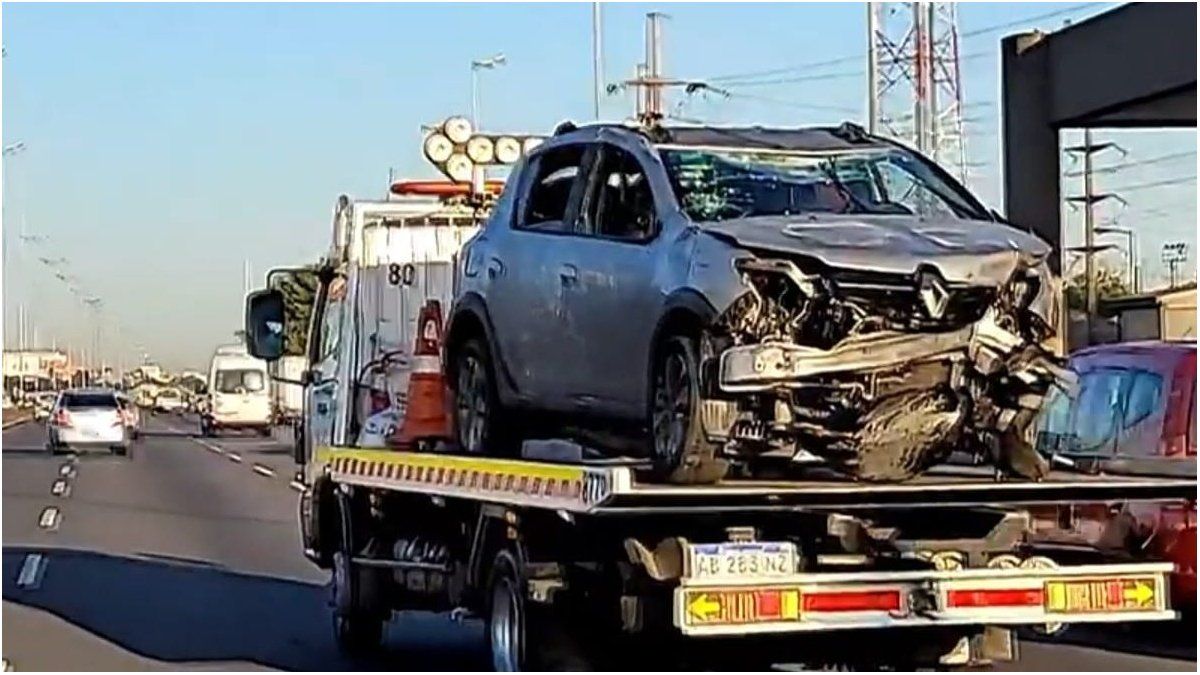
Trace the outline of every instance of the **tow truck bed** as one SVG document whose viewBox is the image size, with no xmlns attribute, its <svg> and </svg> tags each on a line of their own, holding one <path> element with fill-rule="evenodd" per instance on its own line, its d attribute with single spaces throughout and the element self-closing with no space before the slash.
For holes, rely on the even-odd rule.
<svg viewBox="0 0 1200 675">
<path fill-rule="evenodd" d="M 811 471 L 798 480 L 729 480 L 699 487 L 658 484 L 639 479 L 640 466 L 626 462 L 536 461 L 356 448 L 320 448 L 315 457 L 321 479 L 302 494 L 301 519 L 309 558 L 332 569 L 340 639 L 378 640 L 380 622 L 394 609 L 456 609 L 486 617 L 491 630 L 513 630 L 536 647 L 525 655 L 606 653 L 588 646 L 599 635 L 683 636 L 702 639 L 744 635 L 830 635 L 806 646 L 808 657 L 853 663 L 865 656 L 852 631 L 863 628 L 917 630 L 869 653 L 872 658 L 968 665 L 1013 658 L 1012 627 L 1097 622 L 1166 620 L 1171 618 L 1167 563 L 1061 565 L 1022 544 L 1029 522 L 1020 505 L 1116 501 L 1177 501 L 1195 499 L 1195 479 L 1183 477 L 1119 477 L 1058 471 L 1039 482 L 997 480 L 989 468 L 947 465 L 903 484 L 866 484 Z M 334 538 L 316 538 L 308 521 L 341 533 Z M 338 516 L 310 516 L 319 500 Z M 537 607 L 536 611 L 508 611 L 515 603 Z M 520 599 L 495 599 L 521 588 Z"/>
<path fill-rule="evenodd" d="M 818 510 L 835 509 L 842 511 L 888 507 L 922 508 L 945 507 L 982 507 L 1131 500 L 1160 501 L 1194 498 L 1195 479 L 1172 477 L 1120 477 L 1055 471 L 1042 481 L 997 481 L 988 468 L 944 465 L 912 481 L 895 484 L 858 483 L 831 474 L 796 480 L 727 480 L 713 485 L 687 486 L 651 483 L 638 480 L 634 467 L 626 465 L 513 460 L 387 450 L 327 449 L 318 452 L 318 461 L 327 464 L 333 481 L 384 489 L 419 492 L 446 497 L 461 497 L 503 504 L 541 507 L 595 515 L 649 512 Z"/>
</svg>

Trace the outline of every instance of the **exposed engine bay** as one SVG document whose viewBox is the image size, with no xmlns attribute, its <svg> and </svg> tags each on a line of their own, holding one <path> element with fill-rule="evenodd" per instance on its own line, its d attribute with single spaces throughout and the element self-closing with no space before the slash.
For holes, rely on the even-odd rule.
<svg viewBox="0 0 1200 675">
<path fill-rule="evenodd" d="M 726 402 L 720 421 L 706 416 L 705 429 L 727 439 L 733 456 L 812 455 L 833 468 L 864 481 L 903 481 L 948 458 L 956 450 L 991 459 L 999 472 L 1037 480 L 1048 472 L 1047 463 L 1033 448 L 1027 431 L 1050 388 L 1074 389 L 1073 376 L 1044 345 L 1056 332 L 1058 285 L 1044 264 L 1019 263 L 1003 284 L 947 282 L 933 265 L 920 268 L 915 276 L 830 268 L 803 258 L 747 257 L 734 263 L 747 291 L 722 313 L 708 335 L 714 386 L 708 394 Z"/>
</svg>

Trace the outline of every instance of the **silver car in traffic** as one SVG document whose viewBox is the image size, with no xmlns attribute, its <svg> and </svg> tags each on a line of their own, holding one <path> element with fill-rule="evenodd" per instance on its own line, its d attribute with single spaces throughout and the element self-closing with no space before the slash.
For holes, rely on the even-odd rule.
<svg viewBox="0 0 1200 675">
<path fill-rule="evenodd" d="M 1000 470 L 1037 479 L 1047 467 L 1027 442 L 1027 426 L 1050 386 L 1070 386 L 1069 377 L 1049 348 L 1057 323 L 1059 284 L 1048 268 L 1049 245 L 998 218 L 937 165 L 911 150 L 845 123 L 839 127 L 788 129 L 595 125 L 578 129 L 566 124 L 515 169 L 483 230 L 460 250 L 456 297 L 448 328 L 446 368 L 454 392 L 457 441 L 466 452 L 512 453 L 524 438 L 564 434 L 607 438 L 606 450 L 647 454 L 663 479 L 685 482 L 716 481 L 734 461 L 751 468 L 761 463 L 816 461 L 865 481 L 909 479 L 959 449 L 991 455 Z"/>
<path fill-rule="evenodd" d="M 62 392 L 57 399 L 47 424 L 48 448 L 53 454 L 69 449 L 103 448 L 119 455 L 127 454 L 130 442 L 130 434 L 127 415 L 113 391 L 101 389 L 75 389 Z"/>
</svg>

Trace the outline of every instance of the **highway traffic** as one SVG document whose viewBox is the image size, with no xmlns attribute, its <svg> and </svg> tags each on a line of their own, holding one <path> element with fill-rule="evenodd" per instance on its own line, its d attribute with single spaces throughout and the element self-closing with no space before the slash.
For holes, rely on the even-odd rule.
<svg viewBox="0 0 1200 675">
<path fill-rule="evenodd" d="M 127 459 L 104 453 L 52 456 L 45 450 L 44 426 L 25 422 L 3 432 L 4 552 L 3 658 L 14 670 L 273 669 L 296 670 L 477 670 L 488 668 L 483 632 L 477 622 L 454 623 L 445 615 L 406 613 L 390 624 L 382 653 L 355 661 L 339 653 L 329 626 L 327 575 L 307 562 L 295 546 L 297 490 L 290 484 L 294 470 L 289 448 L 290 430 L 278 430 L 271 440 L 248 434 L 199 439 L 195 418 L 169 415 L 144 416 L 144 436 Z M 1194 671 L 1195 643 L 1182 633 L 1161 638 L 1162 625 L 1151 624 L 1137 631 L 1075 628 L 1055 643 L 1023 641 L 1019 661 L 1003 665 L 1003 670 Z"/>
</svg>

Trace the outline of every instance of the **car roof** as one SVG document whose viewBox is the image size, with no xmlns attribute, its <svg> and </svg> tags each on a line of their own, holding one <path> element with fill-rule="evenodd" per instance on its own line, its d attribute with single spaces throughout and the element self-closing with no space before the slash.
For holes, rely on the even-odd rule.
<svg viewBox="0 0 1200 675">
<path fill-rule="evenodd" d="M 1169 354 L 1185 354 L 1190 352 L 1195 353 L 1197 345 L 1195 341 L 1167 340 L 1143 340 L 1136 341 L 1096 345 L 1081 349 L 1071 354 L 1071 358 L 1080 357 L 1093 357 L 1107 355 L 1160 353 Z"/>
<path fill-rule="evenodd" d="M 1163 375 L 1167 375 L 1181 366 L 1195 363 L 1196 344 L 1192 342 L 1148 340 L 1092 346 L 1072 353 L 1069 358 L 1070 366 L 1078 370 L 1089 370 L 1094 368 L 1121 367 L 1138 363 L 1141 368 L 1153 363 L 1153 369 Z"/>
<path fill-rule="evenodd" d="M 648 127 L 606 123 L 576 127 L 565 122 L 554 136 L 565 140 L 592 140 L 604 132 L 638 135 L 656 144 L 721 147 L 751 148 L 769 150 L 824 151 L 839 151 L 869 148 L 896 147 L 889 141 L 869 134 L 860 127 L 851 123 L 844 123 L 838 126 L 817 126 L 792 128 L 751 126 L 679 126 L 667 125 Z"/>
</svg>

